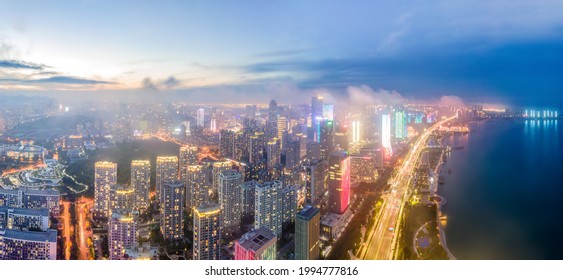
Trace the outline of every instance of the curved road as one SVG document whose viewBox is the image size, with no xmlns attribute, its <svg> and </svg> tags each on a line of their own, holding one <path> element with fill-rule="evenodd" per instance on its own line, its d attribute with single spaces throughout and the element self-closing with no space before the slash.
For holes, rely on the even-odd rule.
<svg viewBox="0 0 563 280">
<path fill-rule="evenodd" d="M 385 260 L 394 259 L 397 237 L 401 228 L 396 228 L 400 219 L 402 212 L 402 207 L 407 196 L 409 182 L 417 161 L 425 147 L 429 136 L 441 125 L 456 118 L 455 116 L 443 120 L 433 125 L 423 133 L 415 143 L 405 158 L 403 164 L 389 181 L 390 187 L 390 192 L 388 196 L 385 200 L 379 215 L 379 218 L 375 225 L 368 234 L 367 248 L 360 253 L 360 259 L 373 260 Z"/>
</svg>

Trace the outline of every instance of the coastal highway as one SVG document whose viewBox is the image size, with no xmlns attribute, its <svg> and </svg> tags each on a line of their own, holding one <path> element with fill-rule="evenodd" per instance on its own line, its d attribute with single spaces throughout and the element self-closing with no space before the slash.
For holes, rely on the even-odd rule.
<svg viewBox="0 0 563 280">
<path fill-rule="evenodd" d="M 390 188 L 389 194 L 385 199 L 378 216 L 373 217 L 377 219 L 374 227 L 368 233 L 367 245 L 364 250 L 359 252 L 359 259 L 374 260 L 388 260 L 394 258 L 394 251 L 397 240 L 396 239 L 400 230 L 397 226 L 402 212 L 402 206 L 405 200 L 411 175 L 415 168 L 417 160 L 420 156 L 430 135 L 443 124 L 455 119 L 455 116 L 440 121 L 435 124 L 426 130 L 413 145 L 399 168 L 393 177 L 389 180 Z"/>
</svg>

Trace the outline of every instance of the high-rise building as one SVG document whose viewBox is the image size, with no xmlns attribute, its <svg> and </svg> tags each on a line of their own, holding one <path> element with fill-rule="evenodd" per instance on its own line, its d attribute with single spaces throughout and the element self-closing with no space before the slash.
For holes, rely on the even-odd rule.
<svg viewBox="0 0 563 280">
<path fill-rule="evenodd" d="M 313 260 L 318 259 L 319 255 L 320 241 L 319 242 L 320 228 L 320 214 L 319 209 L 309 205 L 307 205 L 296 215 L 295 232 L 295 260 Z"/>
<path fill-rule="evenodd" d="M 262 160 L 263 158 L 263 153 L 265 144 L 264 137 L 264 133 L 262 132 L 256 132 L 254 135 L 250 136 L 249 149 L 249 162 L 252 163 L 258 162 Z"/>
<path fill-rule="evenodd" d="M 0 229 L 0 260 L 57 260 L 57 231 L 55 230 L 49 229 L 43 232 L 39 231 L 25 231 L 5 229 Z"/>
<path fill-rule="evenodd" d="M 323 117 L 325 120 L 334 121 L 334 104 L 330 104 L 326 103 L 328 104 L 323 104 Z"/>
<path fill-rule="evenodd" d="M 276 246 L 277 238 L 274 232 L 267 228 L 263 227 L 258 229 L 254 229 L 245 234 L 235 242 L 235 247 L 234 260 L 276 260 Z"/>
<path fill-rule="evenodd" d="M 241 209 L 242 211 L 242 195 L 241 186 L 243 179 L 241 173 L 234 170 L 231 170 L 220 173 L 218 178 L 219 192 L 219 201 L 221 208 L 221 224 L 223 234 L 229 235 L 240 230 L 240 224 L 242 216 Z"/>
<path fill-rule="evenodd" d="M 324 195 L 325 189 L 324 185 L 325 181 L 325 165 L 322 160 L 309 161 L 305 166 L 306 182 L 305 181 L 306 191 L 306 196 L 305 201 L 308 203 L 319 207 L 322 202 L 322 198 Z"/>
<path fill-rule="evenodd" d="M 135 194 L 135 209 L 140 211 L 144 211 L 148 209 L 150 202 L 150 160 L 133 160 L 131 164 L 131 185 L 134 190 Z"/>
<path fill-rule="evenodd" d="M 158 156 L 156 160 L 156 176 L 155 180 L 156 180 L 155 184 L 156 188 L 156 198 L 161 204 L 161 198 L 162 200 L 161 194 L 163 184 L 168 181 L 173 181 L 178 179 L 178 156 Z"/>
<path fill-rule="evenodd" d="M 178 166 L 179 172 L 179 180 L 185 184 L 187 179 L 187 170 L 188 166 L 197 165 L 198 163 L 198 156 L 197 147 L 195 146 L 181 146 L 179 152 L 179 162 Z"/>
<path fill-rule="evenodd" d="M 255 193 L 255 228 L 265 227 L 273 231 L 276 235 L 281 237 L 282 231 L 282 220 L 283 216 L 282 207 L 282 181 L 271 181 L 269 182 L 265 182 L 256 186 Z"/>
<path fill-rule="evenodd" d="M 110 201 L 110 187 L 117 183 L 117 164 L 112 162 L 96 162 L 95 165 L 94 188 L 94 206 L 95 212 L 94 214 L 98 217 L 102 217 L 109 218 L 110 210 L 109 199 Z"/>
<path fill-rule="evenodd" d="M 297 206 L 298 200 L 298 190 L 297 186 L 284 186 L 281 191 L 282 197 L 282 223 L 294 223 L 296 215 L 298 204 Z"/>
<path fill-rule="evenodd" d="M 113 211 L 109 220 L 108 229 L 108 243 L 110 260 L 119 260 L 124 259 L 125 248 L 135 244 L 137 240 L 137 223 L 136 218 L 132 211 L 123 209 Z"/>
<path fill-rule="evenodd" d="M 308 160 L 312 161 L 314 160 L 318 160 L 322 159 L 321 156 L 321 147 L 320 143 L 313 142 L 309 142 L 306 146 L 306 156 Z"/>
<path fill-rule="evenodd" d="M 233 165 L 231 161 L 226 160 L 224 161 L 217 161 L 213 162 L 212 167 L 212 192 L 216 194 L 218 194 L 219 188 L 219 176 L 221 173 L 233 170 Z"/>
<path fill-rule="evenodd" d="M 204 117 L 205 113 L 203 108 L 201 108 L 197 110 L 196 119 L 196 123 L 198 127 L 204 127 Z"/>
<path fill-rule="evenodd" d="M 221 257 L 221 240 L 222 236 L 220 222 L 220 217 L 221 209 L 219 205 L 202 206 L 194 208 L 193 225 L 193 260 L 219 260 Z"/>
<path fill-rule="evenodd" d="M 320 121 L 322 121 L 323 117 L 323 97 L 319 97 L 315 96 L 313 98 L 312 96 L 311 110 L 311 117 L 312 137 L 312 141 L 316 142 L 320 142 Z"/>
<path fill-rule="evenodd" d="M 381 116 L 381 124 L 382 122 L 381 129 L 381 144 L 383 149 L 384 157 L 385 160 L 389 160 L 393 157 L 393 152 L 391 140 L 391 119 L 389 114 L 384 114 L 382 115 Z"/>
<path fill-rule="evenodd" d="M 258 182 L 254 180 L 249 181 L 245 182 L 241 185 L 241 190 L 242 196 L 241 194 L 242 215 L 243 219 L 253 220 L 254 216 L 255 206 L 255 190 Z"/>
<path fill-rule="evenodd" d="M 285 167 L 288 169 L 292 169 L 299 164 L 301 158 L 300 155 L 300 146 L 301 142 L 298 140 L 289 140 L 291 141 L 287 141 L 284 147 L 285 157 Z"/>
<path fill-rule="evenodd" d="M 361 141 L 361 136 L 360 132 L 361 130 L 360 125 L 360 121 L 358 120 L 352 122 L 352 143 L 359 143 L 357 142 Z"/>
<path fill-rule="evenodd" d="M 123 210 L 127 209 L 128 210 L 134 209 L 135 203 L 135 192 L 133 187 L 119 184 L 115 184 L 110 187 L 110 214 L 117 210 Z"/>
<path fill-rule="evenodd" d="M 396 111 L 395 114 L 395 138 L 399 140 L 403 140 L 408 137 L 407 136 L 407 120 L 406 115 L 404 111 Z"/>
<path fill-rule="evenodd" d="M 334 151 L 334 123 L 335 122 L 326 120 L 321 122 L 320 146 L 320 157 L 324 160 L 328 159 L 329 155 Z"/>
<path fill-rule="evenodd" d="M 183 182 L 177 181 L 168 181 L 163 184 L 162 193 L 161 210 L 160 225 L 160 229 L 164 239 L 173 239 L 175 240 L 183 238 L 184 222 L 185 190 Z"/>
<path fill-rule="evenodd" d="M 280 116 L 277 120 L 277 133 L 276 137 L 281 140 L 285 139 L 284 138 L 284 132 L 286 132 L 288 130 L 287 125 L 287 118 L 284 116 Z M 282 147 L 283 149 L 283 145 L 282 144 Z M 283 140 L 282 143 L 283 144 Z"/>
<path fill-rule="evenodd" d="M 187 167 L 186 194 L 186 205 L 191 213 L 193 208 L 209 202 L 209 193 L 211 189 L 211 184 L 208 179 L 206 173 L 203 169 L 203 165 L 193 165 Z"/>
<path fill-rule="evenodd" d="M 336 151 L 330 156 L 329 163 L 328 179 L 329 199 L 329 211 L 338 214 L 344 213 L 348 208 L 350 201 L 350 158 L 345 151 Z"/>
<path fill-rule="evenodd" d="M 240 160 L 235 157 L 235 137 L 236 133 L 235 132 L 231 130 L 224 129 L 220 131 L 220 144 L 219 148 L 220 152 L 220 156 L 223 158 L 238 160 Z"/>
<path fill-rule="evenodd" d="M 268 142 L 266 146 L 267 166 L 270 170 L 281 163 L 281 153 L 280 140 L 277 138 L 273 138 L 272 140 Z"/>
</svg>

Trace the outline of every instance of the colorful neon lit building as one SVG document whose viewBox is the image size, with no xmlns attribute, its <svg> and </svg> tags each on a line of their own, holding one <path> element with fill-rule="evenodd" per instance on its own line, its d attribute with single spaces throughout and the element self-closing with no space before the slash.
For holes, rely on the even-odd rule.
<svg viewBox="0 0 563 280">
<path fill-rule="evenodd" d="M 275 260 L 277 252 L 276 247 L 277 238 L 274 232 L 262 226 L 261 228 L 252 230 L 244 235 L 236 241 L 234 257 L 235 260 Z"/>
<path fill-rule="evenodd" d="M 342 151 L 337 151 L 332 153 L 329 160 L 328 182 L 329 196 L 329 211 L 334 213 L 341 214 L 347 210 L 350 202 L 350 158 L 346 152 Z"/>
</svg>

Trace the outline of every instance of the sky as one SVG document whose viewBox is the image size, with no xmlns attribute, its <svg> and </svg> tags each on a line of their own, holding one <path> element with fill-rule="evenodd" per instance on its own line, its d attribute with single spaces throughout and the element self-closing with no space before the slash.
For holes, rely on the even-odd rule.
<svg viewBox="0 0 563 280">
<path fill-rule="evenodd" d="M 129 96 L 174 96 L 178 98 L 240 101 L 263 100 L 275 97 L 283 102 L 319 93 L 350 96 L 359 91 L 363 94 L 381 97 L 399 95 L 402 99 L 423 100 L 439 100 L 446 96 L 458 97 L 467 102 L 493 102 L 520 105 L 560 105 L 563 100 L 563 1 L 541 0 L 530 1 L 512 0 L 340 1 L 333 0 L 247 1 L 14 1 L 0 0 L 0 95 L 35 94 L 57 96 L 90 97 L 105 94 Z"/>
</svg>

